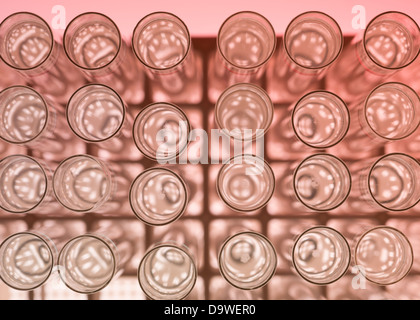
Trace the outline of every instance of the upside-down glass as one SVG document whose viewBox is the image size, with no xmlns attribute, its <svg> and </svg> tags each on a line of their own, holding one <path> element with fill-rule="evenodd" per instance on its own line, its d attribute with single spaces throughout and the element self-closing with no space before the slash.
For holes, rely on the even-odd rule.
<svg viewBox="0 0 420 320">
<path fill-rule="evenodd" d="M 400 12 L 391 11 L 382 13 L 370 21 L 363 34 L 356 35 L 349 46 L 342 53 L 340 58 L 334 66 L 329 72 L 326 78 L 327 89 L 335 92 L 341 96 L 345 101 L 351 101 L 366 93 L 395 72 L 404 68 L 413 62 L 418 55 L 420 48 L 420 30 L 417 24 L 412 18 L 405 14 Z"/>
<path fill-rule="evenodd" d="M 221 275 L 225 278 L 225 280 L 235 287 L 245 290 L 253 290 L 261 287 L 267 284 L 274 275 L 277 267 L 277 255 L 274 247 L 268 238 L 259 233 L 249 231 L 245 231 L 236 234 L 227 239 L 221 247 L 218 258 L 218 262 Z"/>
<path fill-rule="evenodd" d="M 283 38 L 283 47 L 269 65 L 267 73 L 267 80 L 268 91 L 274 102 L 293 102 L 305 93 L 315 89 L 319 89 L 321 85 L 320 80 L 324 77 L 328 67 L 334 63 L 342 51 L 344 39 L 340 28 L 337 22 L 331 17 L 322 12 L 312 11 L 300 14 L 289 23 Z"/>
<path fill-rule="evenodd" d="M 162 102 L 151 104 L 142 109 L 135 119 L 133 127 L 133 133 L 134 141 L 138 149 L 149 159 L 156 160 L 161 164 L 174 160 L 186 149 L 189 142 L 191 127 L 188 119 L 185 113 L 177 106 L 173 104 Z"/>
<path fill-rule="evenodd" d="M 391 153 L 380 157 L 377 159 L 363 160 L 353 163 L 350 167 L 353 179 L 353 187 L 349 199 L 351 201 L 361 201 L 365 204 L 358 209 L 361 212 L 371 212 L 372 210 L 393 211 L 402 211 L 407 210 L 416 205 L 420 200 L 420 185 L 418 182 L 420 178 L 420 163 L 415 159 L 408 155 L 399 153 Z"/>
<path fill-rule="evenodd" d="M 75 212 L 97 212 L 104 208 L 104 204 L 112 197 L 116 188 L 116 182 L 109 167 L 104 161 L 89 155 L 76 155 L 62 161 L 56 169 L 53 178 L 53 191 L 58 201 L 66 208 Z"/>
<path fill-rule="evenodd" d="M 0 92 L 0 138 L 5 141 L 12 144 L 23 146 L 33 149 L 37 154 L 37 156 L 42 156 L 50 160 L 61 161 L 63 157 L 71 155 L 80 145 L 74 143 L 75 140 L 67 126 L 64 116 L 63 111 L 57 107 L 49 100 L 30 87 L 22 86 L 11 86 Z"/>
<path fill-rule="evenodd" d="M 351 175 L 346 165 L 338 158 L 330 154 L 315 154 L 303 160 L 297 167 L 294 172 L 293 179 L 293 185 L 294 193 L 297 198 L 303 205 L 312 210 L 319 211 L 330 211 L 340 206 L 346 200 L 350 193 L 351 187 Z"/>
<path fill-rule="evenodd" d="M 129 193 L 129 199 L 131 207 L 136 216 L 145 223 L 154 226 L 159 226 L 168 224 L 176 220 L 185 212 L 188 202 L 188 192 L 187 187 L 184 181 L 178 174 L 171 170 L 157 167 L 145 170 L 133 181 Z"/>
<path fill-rule="evenodd" d="M 330 284 L 338 280 L 346 273 L 351 261 L 351 252 L 350 247 L 345 238 L 337 231 L 331 228 L 323 226 L 316 226 L 308 229 L 298 236 L 294 243 L 291 256 L 293 266 L 299 275 L 308 282 L 319 285 L 325 285 Z"/>
<path fill-rule="evenodd" d="M 208 88 L 208 94 L 211 102 L 216 102 L 222 91 L 236 83 L 250 82 L 261 85 L 262 77 L 265 71 L 265 66 L 272 56 L 275 50 L 277 41 L 275 32 L 269 21 L 261 15 L 255 12 L 243 11 L 234 14 L 225 20 L 219 30 L 217 38 L 217 51 L 211 58 L 209 63 Z"/>
<path fill-rule="evenodd" d="M 57 103 L 66 103 L 72 92 L 82 85 L 85 81 L 83 75 L 69 62 L 64 53 L 61 45 L 54 41 L 53 34 L 47 22 L 40 17 L 32 13 L 24 12 L 19 12 L 11 15 L 4 19 L 0 26 L 0 56 L 3 61 L 28 79 L 29 83 L 43 93 L 51 95 Z"/>
<path fill-rule="evenodd" d="M 227 88 L 220 96 L 217 101 L 215 108 L 215 122 L 222 131 L 234 139 L 243 140 L 257 139 L 263 135 L 270 127 L 273 117 L 273 105 L 271 100 L 267 93 L 261 88 L 253 84 L 244 83 L 240 83 Z"/>
<path fill-rule="evenodd" d="M 269 164 L 263 159 L 253 155 L 242 155 L 231 158 L 220 170 L 216 182 L 217 192 L 219 196 L 227 206 L 236 211 L 243 212 L 251 212 L 259 210 L 266 205 L 273 195 L 275 187 L 275 179 L 274 174 Z"/>
<path fill-rule="evenodd" d="M 144 76 L 139 64 L 128 45 L 124 41 L 116 24 L 108 17 L 102 14 L 93 12 L 86 12 L 74 18 L 68 25 L 65 31 L 63 41 L 64 49 L 68 57 L 73 64 L 83 71 L 90 81 L 102 83 L 110 86 L 120 93 L 126 102 L 130 104 L 137 104 L 143 101 L 144 97 Z"/>
<path fill-rule="evenodd" d="M 153 101 L 171 101 L 177 103 L 197 103 L 201 101 L 203 93 L 202 90 L 202 62 L 201 58 L 197 56 L 192 47 L 190 34 L 187 27 L 183 21 L 173 14 L 166 12 L 154 12 L 141 19 L 134 30 L 132 38 L 132 46 L 135 54 L 140 61 L 145 66 L 148 77 L 151 81 L 151 94 Z"/>
<path fill-rule="evenodd" d="M 67 104 L 66 115 L 67 121 L 71 129 L 79 138 L 88 143 L 91 143 L 97 153 L 101 149 L 106 150 L 109 154 L 108 158 L 112 160 L 117 160 L 121 157 L 132 160 L 138 160 L 139 155 L 132 139 L 131 128 L 133 121 L 130 115 L 127 111 L 126 105 L 118 93 L 111 88 L 101 84 L 89 84 L 77 90 L 72 96 Z"/>
<path fill-rule="evenodd" d="M 420 98 L 414 90 L 404 84 L 395 82 L 388 82 L 380 85 L 370 92 L 366 99 L 350 106 L 352 120 L 350 128 L 346 137 L 337 149 L 337 153 L 344 156 L 344 153 L 354 158 L 358 157 L 358 152 L 363 157 L 363 152 L 368 152 L 381 147 L 390 142 L 394 142 L 408 137 L 416 131 L 420 123 Z"/>
<path fill-rule="evenodd" d="M 413 264 L 413 250 L 409 240 L 402 232 L 392 227 L 386 226 L 377 226 L 367 231 L 359 237 L 354 252 L 354 260 L 356 265 L 367 280 L 382 286 L 396 283 L 402 280 L 409 272 Z"/>
<path fill-rule="evenodd" d="M 166 242 L 157 245 L 148 251 L 144 256 L 140 263 L 138 271 L 138 277 L 139 283 L 143 291 L 150 299 L 157 300 L 180 300 L 186 298 L 194 287 L 197 279 L 197 269 L 195 261 L 189 250 L 186 246 L 170 242 Z"/>
<path fill-rule="evenodd" d="M 5 158 L 0 161 L 0 208 L 10 213 L 26 213 L 34 210 L 50 200 L 49 197 L 51 186 L 52 171 L 46 165 L 31 157 L 24 155 L 13 155 Z"/>
</svg>

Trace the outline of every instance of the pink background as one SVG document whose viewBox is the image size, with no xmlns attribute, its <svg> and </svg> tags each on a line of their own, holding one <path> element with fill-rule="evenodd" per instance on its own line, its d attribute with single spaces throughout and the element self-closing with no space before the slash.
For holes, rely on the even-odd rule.
<svg viewBox="0 0 420 320">
<path fill-rule="evenodd" d="M 88 11 L 97 11 L 105 14 L 112 18 L 119 26 L 125 37 L 131 36 L 132 30 L 140 19 L 147 14 L 156 11 L 168 11 L 178 15 L 188 26 L 193 36 L 214 36 L 222 22 L 233 13 L 244 10 L 252 10 L 260 13 L 268 18 L 273 25 L 278 35 L 281 35 L 292 18 L 303 12 L 313 10 L 322 11 L 334 17 L 339 23 L 345 34 L 355 34 L 351 23 L 353 18 L 352 7 L 356 5 L 363 5 L 366 9 L 367 22 L 372 18 L 383 11 L 394 10 L 405 12 L 420 23 L 420 6 L 414 0 L 383 0 L 379 1 L 355 0 L 292 0 L 288 1 L 270 0 L 212 0 L 205 2 L 201 0 L 85 0 L 39 0 L 35 1 L 23 0 L 7 0 L 2 2 L 0 16 L 1 21 L 10 14 L 19 11 L 29 11 L 40 15 L 51 24 L 53 16 L 51 12 L 52 7 L 56 5 L 63 5 L 66 9 L 67 23 L 78 14 Z"/>
</svg>

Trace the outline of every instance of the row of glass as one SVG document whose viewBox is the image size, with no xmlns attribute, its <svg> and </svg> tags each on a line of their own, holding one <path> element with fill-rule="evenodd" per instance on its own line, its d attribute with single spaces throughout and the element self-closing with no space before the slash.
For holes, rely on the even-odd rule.
<svg viewBox="0 0 420 320">
<path fill-rule="evenodd" d="M 208 91 L 211 102 L 215 102 L 223 90 L 236 83 L 249 82 L 261 85 L 263 73 L 268 69 L 268 92 L 274 102 L 294 101 L 305 93 L 321 87 L 321 78 L 326 77 L 326 88 L 342 97 L 346 101 L 351 101 L 360 97 L 397 71 L 405 68 L 416 59 L 420 48 L 420 30 L 416 22 L 407 15 L 397 12 L 386 12 L 376 17 L 368 24 L 364 33 L 354 38 L 351 45 L 343 51 L 344 41 L 340 28 L 333 18 L 321 12 L 306 12 L 293 19 L 285 31 L 282 48 L 273 60 L 277 41 L 275 32 L 269 21 L 255 12 L 238 12 L 227 19 L 220 27 L 217 38 L 217 52 L 213 54 L 208 66 Z M 131 40 L 133 53 L 123 40 L 115 22 L 100 13 L 84 13 L 73 19 L 67 26 L 63 39 L 64 53 L 60 44 L 54 41 L 51 29 L 45 21 L 32 13 L 16 13 L 6 18 L 0 25 L 0 56 L 6 64 L 28 78 L 29 83 L 39 89 L 43 93 L 52 95 L 59 103 L 66 103 L 72 93 L 86 81 L 104 83 L 116 89 L 129 104 L 139 104 L 144 98 L 142 65 L 151 82 L 151 96 L 154 101 L 170 101 L 176 103 L 198 103 L 202 100 L 203 60 L 192 50 L 190 34 L 187 27 L 179 18 L 170 13 L 158 12 L 144 17 L 135 28 Z M 11 76 L 3 78 L 3 86 L 19 81 Z M 412 74 L 413 70 L 404 77 L 408 80 Z M 267 68 L 270 58 L 273 64 Z"/>
</svg>

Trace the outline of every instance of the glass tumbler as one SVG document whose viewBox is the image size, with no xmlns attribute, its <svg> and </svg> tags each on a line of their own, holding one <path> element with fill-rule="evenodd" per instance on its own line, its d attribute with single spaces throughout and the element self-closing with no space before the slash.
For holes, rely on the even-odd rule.
<svg viewBox="0 0 420 320">
<path fill-rule="evenodd" d="M 186 298 L 194 287 L 197 279 L 197 269 L 195 261 L 188 248 L 183 245 L 179 245 L 171 242 L 167 242 L 156 245 L 146 253 L 140 263 L 138 271 L 138 280 L 143 291 L 150 299 L 157 300 L 180 300 Z"/>
<path fill-rule="evenodd" d="M 218 174 L 216 182 L 217 193 L 224 203 L 233 210 L 241 212 L 251 212 L 259 210 L 266 205 L 273 195 L 275 187 L 275 179 L 274 174 L 269 164 L 263 159 L 253 155 L 241 155 L 231 158 L 227 163 L 223 165 Z"/>
<path fill-rule="evenodd" d="M 262 287 L 268 283 L 275 273 L 277 265 L 277 257 L 275 249 L 269 239 L 259 233 L 249 231 L 245 231 L 236 234 L 227 239 L 222 246 L 219 253 L 218 260 L 220 272 L 227 282 L 240 289 L 247 290 L 253 290 Z"/>
<path fill-rule="evenodd" d="M 283 46 L 275 58 L 271 62 L 268 69 L 268 91 L 273 100 L 278 103 L 294 101 L 304 94 L 315 89 L 319 89 L 321 85 L 320 81 L 325 75 L 329 67 L 336 61 L 342 50 L 344 39 L 340 28 L 337 22 L 331 17 L 324 13 L 315 11 L 311 11 L 300 14 L 289 23 L 283 38 Z"/>
<path fill-rule="evenodd" d="M 208 93 L 210 101 L 215 103 L 222 91 L 236 83 L 250 82 L 261 85 L 262 77 L 265 71 L 265 66 L 274 53 L 277 41 L 275 32 L 269 21 L 265 17 L 255 12 L 243 11 L 234 14 L 226 19 L 220 28 L 217 37 L 217 51 L 209 61 Z"/>
<path fill-rule="evenodd" d="M 82 85 L 85 81 L 82 74 L 69 62 L 65 56 L 61 45 L 54 40 L 52 31 L 47 22 L 40 17 L 32 13 L 26 12 L 19 12 L 11 15 L 4 19 L 0 26 L 0 57 L 6 64 L 28 79 L 29 83 L 44 94 L 48 94 L 53 97 L 55 101 L 62 104 L 66 103 L 72 92 Z"/>
<path fill-rule="evenodd" d="M 312 284 L 321 285 L 325 285 L 330 284 L 338 280 L 346 273 L 351 261 L 351 252 L 349 244 L 343 236 L 337 231 L 331 228 L 323 226 L 316 226 L 308 229 L 298 236 L 294 243 L 291 256 L 293 267 L 301 277 Z"/>
<path fill-rule="evenodd" d="M 192 104 L 200 102 L 202 98 L 202 61 L 193 50 L 189 30 L 183 21 L 175 15 L 167 12 L 154 12 L 141 19 L 134 30 L 132 38 L 132 46 L 135 54 L 140 61 L 145 66 L 148 77 L 151 81 L 151 96 L 154 101 L 170 101 L 176 103 L 190 103 Z"/>
<path fill-rule="evenodd" d="M 402 232 L 394 228 L 387 226 L 377 226 L 367 231 L 359 237 L 354 250 L 354 260 L 356 265 L 367 280 L 382 286 L 396 283 L 402 280 L 410 271 L 413 263 L 413 250 L 409 240 Z"/>
<path fill-rule="evenodd" d="M 130 104 L 138 104 L 144 100 L 144 76 L 139 64 L 131 50 L 123 39 L 117 26 L 110 18 L 102 14 L 93 12 L 86 12 L 74 18 L 68 25 L 64 34 L 63 43 L 65 52 L 72 63 L 85 74 L 89 81 L 105 84 L 113 88 L 122 95 L 124 101 Z"/>
<path fill-rule="evenodd" d="M 420 30 L 418 24 L 410 17 L 402 12 L 389 11 L 380 14 L 370 21 L 363 34 L 356 35 L 353 39 L 351 44 L 344 50 L 340 58 L 334 66 L 328 73 L 326 80 L 327 89 L 337 93 L 346 101 L 353 101 L 369 91 L 395 72 L 403 69 L 415 60 L 420 50 Z"/>
</svg>

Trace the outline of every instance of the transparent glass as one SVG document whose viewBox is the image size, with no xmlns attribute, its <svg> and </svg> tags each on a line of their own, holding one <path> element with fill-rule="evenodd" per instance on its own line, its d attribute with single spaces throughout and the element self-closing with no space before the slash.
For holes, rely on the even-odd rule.
<svg viewBox="0 0 420 320">
<path fill-rule="evenodd" d="M 5 158 L 0 161 L 0 208 L 10 213 L 26 213 L 34 210 L 47 201 L 50 190 L 51 177 L 52 173 L 46 165 L 31 157 L 24 155 L 13 155 Z"/>
<path fill-rule="evenodd" d="M 350 247 L 345 238 L 337 231 L 331 228 L 322 226 L 316 226 L 307 230 L 300 234 L 294 243 L 291 255 L 293 266 L 300 276 L 308 282 L 319 285 L 325 285 L 330 284 L 340 279 L 346 272 L 350 264 L 351 258 L 351 252 Z"/>
<path fill-rule="evenodd" d="M 66 208 L 72 211 L 79 212 L 86 212 L 97 211 L 110 199 L 114 192 L 115 183 L 111 172 L 108 166 L 100 159 L 87 155 L 75 155 L 61 162 L 54 172 L 53 181 L 53 187 L 54 193 L 58 201 Z"/>
<path fill-rule="evenodd" d="M 231 86 L 222 93 L 217 101 L 215 108 L 215 122 L 222 131 L 234 139 L 243 140 L 254 140 L 262 136 L 270 127 L 273 117 L 273 105 L 269 96 L 263 89 L 253 84 L 242 83 Z"/>
<path fill-rule="evenodd" d="M 354 257 L 356 266 L 363 269 L 364 275 L 367 280 L 379 285 L 390 285 L 400 281 L 410 272 L 413 262 L 413 250 L 409 240 L 402 232 L 394 228 L 386 226 L 378 226 L 369 230 L 362 235 L 357 242 L 354 253 Z"/>
<path fill-rule="evenodd" d="M 19 12 L 11 15 L 4 19 L 0 26 L 0 57 L 7 65 L 14 69 L 27 78 L 30 84 L 44 93 L 51 95 L 58 103 L 65 103 L 75 89 L 83 84 L 84 80 L 82 75 L 66 58 L 63 52 L 61 45 L 54 41 L 52 31 L 47 22 L 40 17 L 32 13 L 24 12 Z"/>
<path fill-rule="evenodd" d="M 150 299 L 157 300 L 180 300 L 186 298 L 194 287 L 197 279 L 197 270 L 195 262 L 187 247 L 171 243 L 163 243 L 154 247 L 146 253 L 140 263 L 138 271 L 138 280 L 143 291 Z"/>
<path fill-rule="evenodd" d="M 132 104 L 137 104 L 143 101 L 144 97 L 144 76 L 136 59 L 128 46 L 123 40 L 116 24 L 108 17 L 102 14 L 93 12 L 86 12 L 76 17 L 68 24 L 64 34 L 63 43 L 66 54 L 72 63 L 84 72 L 90 82 L 99 82 L 110 86 L 120 93 L 126 102 Z"/>
<path fill-rule="evenodd" d="M 348 198 L 351 188 L 351 177 L 350 172 L 345 164 L 338 158 L 329 154 L 315 154 L 305 159 L 299 164 L 294 173 L 293 180 L 293 187 L 295 194 L 299 201 L 311 210 L 322 211 L 330 211 L 340 206 Z"/>
<path fill-rule="evenodd" d="M 210 60 L 209 69 L 209 79 L 208 93 L 211 102 L 215 102 L 222 91 L 236 83 L 241 83 L 245 82 L 259 84 L 265 71 L 265 66 L 272 56 L 275 50 L 277 41 L 275 32 L 269 21 L 261 15 L 255 12 L 243 11 L 234 14 L 226 19 L 219 30 L 217 38 L 217 51 Z"/>
<path fill-rule="evenodd" d="M 312 148 L 316 148 L 323 149 L 331 147 L 339 143 L 346 136 L 350 123 L 350 113 L 345 103 L 341 98 L 330 92 L 324 91 L 314 91 L 303 96 L 294 106 L 291 117 L 292 128 L 297 138 L 306 145 Z"/>
<path fill-rule="evenodd" d="M 321 84 L 320 82 L 329 66 L 334 63 L 342 51 L 344 39 L 340 28 L 337 22 L 331 17 L 321 12 L 311 11 L 300 14 L 289 23 L 283 38 L 283 47 L 278 54 L 269 68 L 268 75 L 268 91 L 274 102 L 291 102 L 297 99 L 304 94 L 309 91 L 320 88 Z"/>
<path fill-rule="evenodd" d="M 420 49 L 420 30 L 417 24 L 412 18 L 405 14 L 400 12 L 391 11 L 382 13 L 370 21 L 363 34 L 356 36 L 350 45 L 346 48 L 338 61 L 329 73 L 326 79 L 327 89 L 335 92 L 341 96 L 345 101 L 351 101 L 368 92 L 383 81 L 387 77 L 411 64 L 416 58 Z"/>
<path fill-rule="evenodd" d="M 186 25 L 180 18 L 173 14 L 166 12 L 154 12 L 140 20 L 133 32 L 132 45 L 135 54 L 140 61 L 146 68 L 148 77 L 151 81 L 151 93 L 153 101 L 171 101 L 177 103 L 197 103 L 201 101 L 202 97 L 202 61 L 194 51 L 192 47 L 190 34 Z"/>
<path fill-rule="evenodd" d="M 375 208 L 390 211 L 402 211 L 407 210 L 416 205 L 420 200 L 420 186 L 418 182 L 420 178 L 420 163 L 415 159 L 408 155 L 399 153 L 391 153 L 376 159 L 357 162 L 350 167 L 352 174 L 354 187 L 351 194 L 350 199 L 361 200 L 370 205 L 360 208 L 361 211 Z"/>
<path fill-rule="evenodd" d="M 154 226 L 159 226 L 168 224 L 176 220 L 185 212 L 188 202 L 188 192 L 187 187 L 183 179 L 173 171 L 165 168 L 152 168 L 144 171 L 133 181 L 129 193 L 129 199 L 132 210 L 138 218 L 147 224 Z"/>
<path fill-rule="evenodd" d="M 185 113 L 176 105 L 163 102 L 151 104 L 142 109 L 135 119 L 133 127 L 133 135 L 136 146 L 147 158 L 161 162 L 172 160 L 179 156 L 187 147 L 191 130 L 190 123 Z"/>
<path fill-rule="evenodd" d="M 220 272 L 227 282 L 240 289 L 247 290 L 253 290 L 262 287 L 268 283 L 275 273 L 277 265 L 277 256 L 274 247 L 267 237 L 255 232 L 245 231 L 236 234 L 227 239 L 222 246 L 219 253 L 218 260 Z"/>
<path fill-rule="evenodd" d="M 265 206 L 271 198 L 274 192 L 275 186 L 275 179 L 274 174 L 270 166 L 265 160 L 253 155 L 242 155 L 231 158 L 227 163 L 223 165 L 218 174 L 216 184 L 218 195 L 227 206 L 236 211 L 245 212 L 250 212 L 255 211 Z"/>
<path fill-rule="evenodd" d="M 32 290 L 44 284 L 48 279 L 53 271 L 56 261 L 58 252 L 52 240 L 47 236 L 37 232 L 20 232 L 10 236 L 1 243 L 0 248 L 0 254 L 2 258 L 0 261 L 0 277 L 8 286 L 17 290 Z"/>
</svg>

